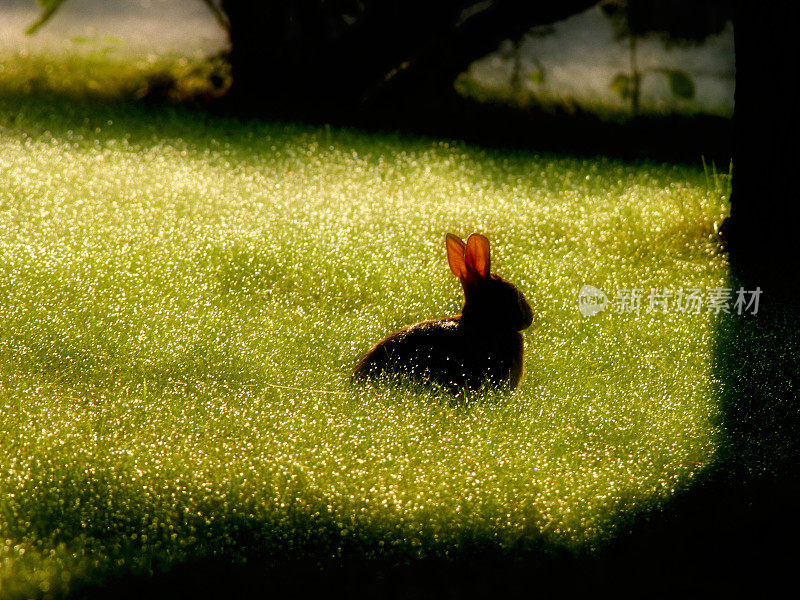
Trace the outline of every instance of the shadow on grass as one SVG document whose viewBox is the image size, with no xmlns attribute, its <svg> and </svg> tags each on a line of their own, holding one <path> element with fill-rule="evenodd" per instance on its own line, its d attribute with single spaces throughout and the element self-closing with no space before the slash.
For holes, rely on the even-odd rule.
<svg viewBox="0 0 800 600">
<path fill-rule="evenodd" d="M 372 130 L 393 129 L 438 137 L 453 138 L 489 147 L 526 149 L 583 156 L 601 155 L 630 160 L 658 160 L 697 164 L 701 156 L 720 165 L 727 166 L 731 157 L 731 121 L 726 118 L 702 115 L 691 116 L 671 115 L 642 116 L 626 120 L 609 120 L 581 110 L 549 111 L 534 108 L 522 109 L 500 103 L 482 102 L 455 96 L 447 105 L 423 114 L 412 111 L 395 110 L 389 115 L 362 115 L 340 123 Z"/>
<path fill-rule="evenodd" d="M 794 515 L 800 503 L 800 359 L 800 310 L 788 299 L 770 295 L 766 289 L 758 315 L 724 315 L 718 322 L 715 349 L 716 375 L 719 381 L 722 436 L 717 462 L 693 487 L 675 497 L 666 507 L 643 516 L 599 558 L 599 564 L 636 565 L 640 577 L 661 577 L 688 588 L 700 582 L 719 588 L 741 589 L 742 584 L 766 589 L 791 573 L 797 552 L 786 552 L 800 532 Z M 736 290 L 740 284 L 734 278 L 730 285 Z"/>
<path fill-rule="evenodd" d="M 189 99 L 179 102 L 168 102 L 166 92 L 155 93 L 145 101 L 129 94 L 114 98 L 97 97 L 45 89 L 32 94 L 13 91 L 2 94 L 0 100 L 23 107 L 40 105 L 57 106 L 61 113 L 89 115 L 72 121 L 78 123 L 84 118 L 103 127 L 120 107 L 125 111 L 137 111 L 148 117 L 171 111 L 193 111 L 200 126 L 270 122 L 304 130 L 333 127 L 387 135 L 399 133 L 410 138 L 421 136 L 450 139 L 497 149 L 513 149 L 566 154 L 583 157 L 605 156 L 627 160 L 659 160 L 697 165 L 702 157 L 726 169 L 731 158 L 732 138 L 731 119 L 704 115 L 689 116 L 675 115 L 643 116 L 627 120 L 609 120 L 587 112 L 522 109 L 491 102 L 483 103 L 457 96 L 444 106 L 432 107 L 428 112 L 394 106 L 390 109 L 341 115 L 317 115 L 284 111 L 276 112 L 262 106 L 249 110 L 224 97 L 211 100 Z M 56 117 L 54 122 L 47 123 L 47 128 L 55 134 L 61 120 Z"/>
</svg>

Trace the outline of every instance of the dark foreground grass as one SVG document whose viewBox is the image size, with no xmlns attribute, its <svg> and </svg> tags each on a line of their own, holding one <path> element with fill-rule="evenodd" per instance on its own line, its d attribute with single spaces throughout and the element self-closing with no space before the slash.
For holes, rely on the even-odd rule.
<svg viewBox="0 0 800 600">
<path fill-rule="evenodd" d="M 708 524 L 707 544 L 749 539 L 720 537 L 734 515 L 714 510 L 713 501 L 744 481 L 776 481 L 792 443 L 789 428 L 763 445 L 751 437 L 765 434 L 795 372 L 791 318 L 676 313 L 602 314 L 587 320 L 577 312 L 577 289 L 586 282 L 612 293 L 619 288 L 716 287 L 728 282 L 728 268 L 714 241 L 714 229 L 726 212 L 726 181 L 694 168 L 486 150 L 444 141 L 222 118 L 174 107 L 76 102 L 63 94 L 24 94 L 13 88 L 0 101 L 0 410 L 1 426 L 0 593 L 8 597 L 70 593 L 227 593 L 330 584 L 331 568 L 341 589 L 402 590 L 398 582 L 452 575 L 440 594 L 478 591 L 491 583 L 524 593 L 531 584 L 522 573 L 561 575 L 574 586 L 573 570 L 608 581 L 631 556 L 653 556 L 652 539 L 686 553 L 679 536 Z M 496 270 L 525 290 L 539 316 L 527 336 L 527 378 L 514 394 L 485 393 L 455 400 L 408 388 L 350 389 L 348 371 L 373 340 L 402 323 L 457 312 L 460 292 L 446 265 L 442 240 L 446 233 L 486 232 L 494 244 Z M 759 413 L 757 398 L 773 399 Z"/>
</svg>

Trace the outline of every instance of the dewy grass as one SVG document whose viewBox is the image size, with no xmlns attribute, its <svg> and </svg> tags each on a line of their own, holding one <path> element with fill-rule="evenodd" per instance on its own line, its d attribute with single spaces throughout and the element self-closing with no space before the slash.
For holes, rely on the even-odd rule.
<svg viewBox="0 0 800 600">
<path fill-rule="evenodd" d="M 718 286 L 726 280 L 726 266 L 713 247 L 712 231 L 726 210 L 726 197 L 705 187 L 703 169 L 486 150 L 436 140 L 218 118 L 174 108 L 144 108 L 133 104 L 87 105 L 36 97 L 10 96 L 0 100 L 0 591 L 3 595 L 54 594 L 119 573 L 147 573 L 195 558 L 268 556 L 447 556 L 469 547 L 594 549 L 613 537 L 631 515 L 671 498 L 715 460 L 718 409 L 712 361 L 713 314 L 603 314 L 584 319 L 577 310 L 577 291 L 585 282 L 603 289 Z M 457 313 L 462 293 L 445 260 L 444 233 L 486 233 L 493 245 L 493 268 L 523 289 L 538 315 L 526 338 L 526 375 L 518 391 L 456 399 L 403 387 L 353 389 L 346 384 L 351 367 L 373 342 L 403 323 Z"/>
</svg>

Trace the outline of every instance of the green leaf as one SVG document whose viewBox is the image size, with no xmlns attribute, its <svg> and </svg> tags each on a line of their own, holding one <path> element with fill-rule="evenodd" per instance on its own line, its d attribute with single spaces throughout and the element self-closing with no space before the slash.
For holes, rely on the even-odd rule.
<svg viewBox="0 0 800 600">
<path fill-rule="evenodd" d="M 688 73 L 684 71 L 671 69 L 659 69 L 667 77 L 671 91 L 675 97 L 686 99 L 692 99 L 695 94 L 695 85 Z"/>
<path fill-rule="evenodd" d="M 36 21 L 26 29 L 26 34 L 30 35 L 34 33 L 49 20 L 65 0 L 39 0 L 39 3 L 42 7 L 42 12 Z"/>
<path fill-rule="evenodd" d="M 631 92 L 632 82 L 630 77 L 623 73 L 616 74 L 609 87 L 610 87 L 611 91 L 619 95 L 621 99 L 626 100 L 631 97 Z"/>
</svg>

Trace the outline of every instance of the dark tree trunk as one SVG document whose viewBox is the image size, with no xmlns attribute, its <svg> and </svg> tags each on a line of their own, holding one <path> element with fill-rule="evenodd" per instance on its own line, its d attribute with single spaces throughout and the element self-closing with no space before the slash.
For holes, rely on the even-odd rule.
<svg viewBox="0 0 800 600">
<path fill-rule="evenodd" d="M 798 169 L 800 165 L 800 110 L 794 88 L 798 78 L 798 18 L 800 12 L 797 2 L 781 2 L 756 4 L 740 0 L 737 4 L 734 23 L 736 51 L 736 94 L 735 98 L 733 184 L 730 218 L 726 224 L 724 234 L 730 249 L 732 265 L 744 281 L 770 286 L 774 292 L 797 291 L 800 275 L 800 237 L 798 233 Z"/>
<path fill-rule="evenodd" d="M 361 112 L 399 109 L 425 111 L 453 94 L 453 81 L 473 61 L 491 52 L 505 39 L 519 38 L 534 25 L 556 21 L 591 7 L 597 0 L 572 0 L 561 2 L 498 0 L 483 2 L 464 0 L 339 0 L 274 0 L 270 2 L 253 2 L 249 0 L 223 0 L 222 6 L 229 19 L 232 48 L 231 57 L 234 82 L 231 94 L 234 101 L 266 113 L 327 117 L 347 116 Z"/>
</svg>

